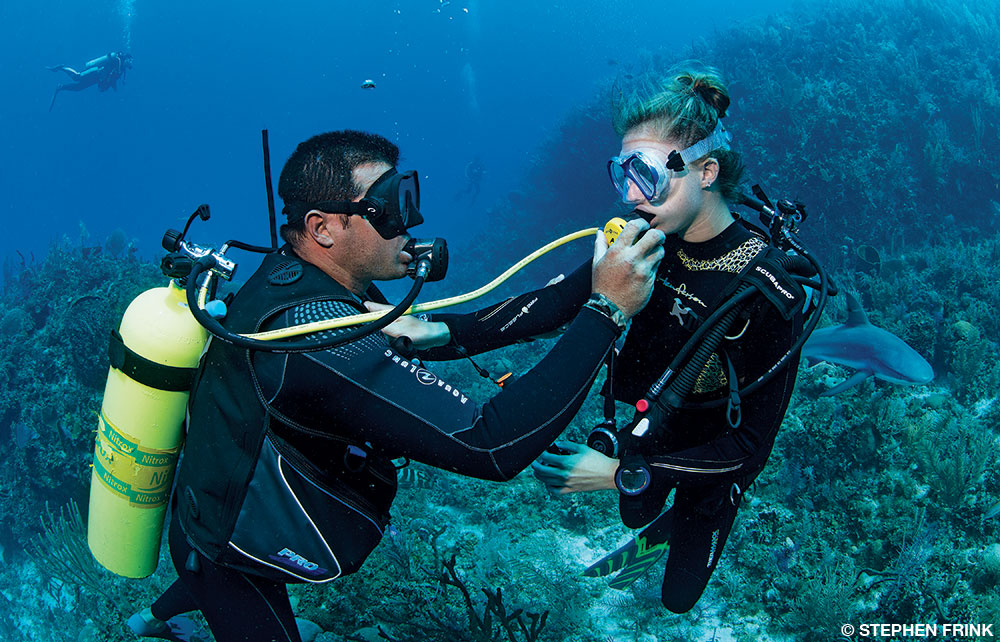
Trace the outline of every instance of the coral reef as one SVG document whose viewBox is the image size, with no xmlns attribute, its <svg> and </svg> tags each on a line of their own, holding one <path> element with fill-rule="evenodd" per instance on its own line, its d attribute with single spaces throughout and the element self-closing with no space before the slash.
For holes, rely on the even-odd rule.
<svg viewBox="0 0 1000 642">
<path fill-rule="evenodd" d="M 999 22 L 991 4 L 893 0 L 885 3 L 842 2 L 788 12 L 698 42 L 682 54 L 720 65 L 733 79 L 732 129 L 752 177 L 774 195 L 801 197 L 811 209 L 803 231 L 842 287 L 858 292 L 872 322 L 900 336 L 933 364 L 937 377 L 929 386 L 902 388 L 870 380 L 838 397 L 817 394 L 850 373 L 828 364 L 800 368 L 797 389 L 769 465 L 748 494 L 716 573 L 700 603 L 688 615 L 671 615 L 660 605 L 658 569 L 621 592 L 579 572 L 631 536 L 619 521 L 613 492 L 553 498 L 527 474 L 500 486 L 413 465 L 393 509 L 393 529 L 360 572 L 325 586 L 291 586 L 297 613 L 324 628 L 319 641 L 372 640 L 774 640 L 837 639 L 845 622 L 997 622 L 1000 617 L 1000 475 L 997 471 L 1000 367 L 1000 238 L 995 234 L 1000 163 L 996 155 L 1000 102 Z M 79 631 L 79 640 L 128 641 L 121 614 L 154 599 L 174 578 L 164 547 L 159 571 L 152 579 L 133 583 L 85 567 L 78 514 L 46 509 L 86 498 L 95 422 L 107 365 L 106 336 L 136 293 L 163 283 L 157 267 L 137 258 L 123 235 L 116 233 L 98 246 L 67 240 L 54 245 L 45 258 L 19 257 L 4 261 L 0 317 L 0 435 L 8 446 L 0 454 L 0 638 L 49 642 Z M 528 220 L 548 238 L 597 221 L 616 209 L 602 169 L 619 144 L 608 124 L 606 91 L 575 112 L 542 145 L 523 185 L 493 205 L 491 237 L 471 252 L 456 251 L 450 289 L 464 290 L 535 247 L 519 226 Z M 476 358 L 491 373 L 524 372 L 551 344 L 540 340 Z M 497 388 L 462 361 L 434 366 L 474 398 L 485 399 Z M 585 258 L 585 250 L 557 255 L 493 297 L 539 284 Z M 591 396 L 566 436 L 580 442 L 602 417 L 600 400 Z M 842 301 L 832 301 L 826 322 L 843 317 Z M 674 51 L 650 57 L 660 66 L 677 58 Z"/>
<path fill-rule="evenodd" d="M 993 53 L 1000 35 L 995 6 L 986 0 L 958 3 L 905 0 L 871 3 L 848 0 L 780 12 L 681 49 L 650 53 L 637 69 L 622 69 L 617 80 L 625 83 L 637 73 L 664 69 L 688 57 L 719 67 L 729 81 L 734 102 L 726 123 L 734 137 L 734 147 L 743 153 L 749 178 L 769 192 L 803 200 L 812 214 L 804 237 L 830 261 L 857 261 L 856 247 L 868 246 L 879 253 L 909 243 L 955 242 L 995 229 L 1000 159 L 988 152 L 1000 143 L 1000 62 Z M 491 216 L 490 239 L 495 239 L 496 227 L 532 220 L 536 229 L 551 230 L 553 235 L 577 225 L 602 223 L 615 209 L 615 197 L 603 169 L 621 145 L 609 124 L 610 80 L 593 102 L 577 107 L 541 147 L 526 173 L 526 184 L 499 207 L 503 216 Z M 494 248 L 508 264 L 519 256 L 510 248 Z"/>
<path fill-rule="evenodd" d="M 19 273 L 11 273 L 5 282 L 0 317 L 4 331 L 0 336 L 0 436 L 14 435 L 14 447 L 0 452 L 0 497 L 5 509 L 0 512 L 0 542 L 25 544 L 37 527 L 37 516 L 48 499 L 61 504 L 68 498 L 84 499 L 89 481 L 93 434 L 108 364 L 106 353 L 109 332 L 113 329 L 129 301 L 143 289 L 163 283 L 157 267 L 132 255 L 116 256 L 75 245 L 67 239 L 53 245 L 43 261 L 24 265 Z"/>
</svg>

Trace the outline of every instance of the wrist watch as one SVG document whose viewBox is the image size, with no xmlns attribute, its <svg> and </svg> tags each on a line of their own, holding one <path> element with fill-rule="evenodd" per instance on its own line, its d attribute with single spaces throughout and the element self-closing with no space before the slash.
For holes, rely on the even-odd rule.
<svg viewBox="0 0 1000 642">
<path fill-rule="evenodd" d="M 620 332 L 626 328 L 627 320 L 624 314 L 614 302 L 604 295 L 599 293 L 593 293 L 584 306 L 592 309 L 604 315 L 613 321 L 618 327 Z"/>
</svg>

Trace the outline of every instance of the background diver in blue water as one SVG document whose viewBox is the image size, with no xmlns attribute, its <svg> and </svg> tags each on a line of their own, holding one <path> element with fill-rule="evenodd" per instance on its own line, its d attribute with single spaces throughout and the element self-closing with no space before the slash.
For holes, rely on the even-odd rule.
<svg viewBox="0 0 1000 642">
<path fill-rule="evenodd" d="M 611 584 L 619 589 L 630 583 L 670 546 L 662 587 L 662 603 L 673 612 L 685 612 L 696 604 L 719 560 L 746 487 L 753 482 L 766 463 L 792 393 L 803 326 L 804 291 L 781 265 L 786 256 L 739 222 L 730 211 L 743 170 L 740 154 L 731 150 L 721 122 L 730 103 L 729 93 L 713 69 L 675 69 L 647 84 L 636 81 L 622 91 L 614 107 L 614 125 L 623 139 L 620 154 L 609 162 L 610 176 L 623 201 L 652 226 L 668 235 L 651 301 L 633 320 L 603 394 L 633 405 L 642 398 L 704 320 L 736 291 L 739 283 L 765 271 L 787 296 L 776 300 L 766 294 L 771 285 L 764 283 L 697 376 L 687 402 L 730 401 L 711 408 L 680 409 L 669 427 L 633 446 L 631 456 L 644 458 L 651 474 L 644 487 L 632 488 L 617 483 L 616 474 L 629 471 L 624 463 L 582 444 L 560 442 L 533 465 L 536 476 L 557 493 L 619 488 L 621 517 L 629 528 L 647 527 L 636 545 L 608 558 L 593 574 L 602 576 L 626 567 Z M 470 315 L 437 317 L 444 325 L 426 326 L 404 318 L 385 332 L 410 335 L 418 344 L 426 337 L 440 343 L 442 335 L 474 354 L 548 332 L 571 319 L 590 293 L 590 265 L 584 265 L 560 282 Z M 740 398 L 739 389 L 762 378 L 766 382 Z M 531 315 L 517 315 L 525 303 L 534 300 Z M 671 509 L 662 512 L 670 491 L 675 491 Z M 768 371 L 780 362 L 785 364 L 767 379 Z"/>
<path fill-rule="evenodd" d="M 190 398 L 187 440 L 177 474 L 169 536 L 170 553 L 179 578 L 150 608 L 131 616 L 129 625 L 137 635 L 181 639 L 167 630 L 184 622 L 181 613 L 201 609 L 217 641 L 300 641 L 285 585 L 290 582 L 325 582 L 357 570 L 382 538 L 396 491 L 397 475 L 392 459 L 404 457 L 469 476 L 499 481 L 509 479 L 528 466 L 568 425 L 629 317 L 638 312 L 649 298 L 665 235 L 638 220 L 622 232 L 621 241 L 609 249 L 599 240 L 587 284 L 592 293 L 557 344 L 535 367 L 482 406 L 393 348 L 383 334 L 377 332 L 342 346 L 310 352 L 281 353 L 251 350 L 220 340 L 210 343 Z M 416 174 L 396 172 L 399 148 L 380 136 L 345 130 L 316 136 L 300 144 L 286 163 L 278 184 L 288 222 L 280 230 L 288 244 L 270 255 L 230 302 L 224 324 L 232 332 L 253 332 L 365 312 L 364 301 L 386 302 L 372 281 L 402 278 L 414 258 L 406 251 L 409 228 L 421 222 Z M 459 358 L 455 350 L 443 345 L 422 355 L 429 358 Z"/>
<path fill-rule="evenodd" d="M 53 108 L 59 92 L 64 91 L 80 91 L 96 85 L 101 92 L 106 91 L 110 88 L 117 90 L 118 81 L 124 82 L 127 71 L 132 68 L 132 58 L 131 54 L 120 52 L 111 52 L 86 63 L 80 72 L 66 65 L 59 65 L 48 67 L 49 71 L 62 71 L 68 75 L 71 82 L 58 85 L 55 90 L 50 104 L 49 111 Z"/>
<path fill-rule="evenodd" d="M 468 163 L 465 168 L 466 185 L 456 193 L 454 200 L 460 201 L 465 205 L 470 206 L 474 204 L 480 193 L 482 180 L 486 172 L 486 168 L 480 157 L 476 156 L 473 160 Z"/>
</svg>

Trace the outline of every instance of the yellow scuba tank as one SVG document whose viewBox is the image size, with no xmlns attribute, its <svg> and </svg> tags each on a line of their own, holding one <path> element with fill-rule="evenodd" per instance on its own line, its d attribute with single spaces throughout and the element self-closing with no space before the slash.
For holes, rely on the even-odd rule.
<svg viewBox="0 0 1000 642">
<path fill-rule="evenodd" d="M 113 332 L 109 352 L 111 363 L 98 425 L 90 497 L 88 543 L 95 558 L 107 569 L 121 576 L 139 578 L 151 575 L 157 567 L 163 522 L 173 477 L 183 438 L 183 426 L 190 386 L 209 334 L 190 314 L 183 289 L 172 280 L 168 286 L 151 289 L 135 298 L 124 313 L 119 331 Z"/>
</svg>

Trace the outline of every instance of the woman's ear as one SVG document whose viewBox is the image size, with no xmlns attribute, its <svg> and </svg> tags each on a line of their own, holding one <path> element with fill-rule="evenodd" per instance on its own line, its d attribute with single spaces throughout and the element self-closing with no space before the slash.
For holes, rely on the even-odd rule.
<svg viewBox="0 0 1000 642">
<path fill-rule="evenodd" d="M 704 189 L 710 188 L 715 182 L 718 177 L 720 170 L 720 166 L 718 160 L 713 157 L 708 157 L 705 161 L 702 167 L 701 186 Z"/>
</svg>

